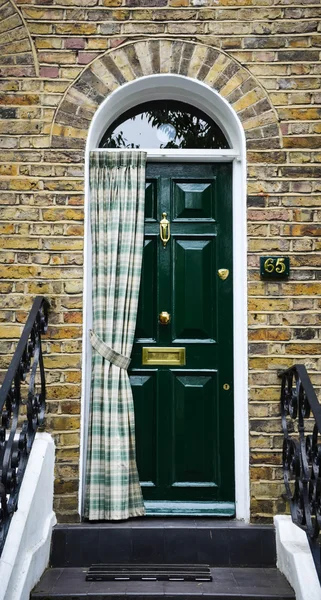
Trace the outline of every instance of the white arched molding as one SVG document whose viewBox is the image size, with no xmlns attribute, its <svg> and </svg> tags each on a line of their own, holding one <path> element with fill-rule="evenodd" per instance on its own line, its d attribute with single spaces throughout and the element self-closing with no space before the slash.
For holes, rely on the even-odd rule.
<svg viewBox="0 0 321 600">
<path fill-rule="evenodd" d="M 234 304 L 234 417 L 236 518 L 249 521 L 250 511 L 249 470 L 248 394 L 247 333 L 247 256 L 246 229 L 246 145 L 243 127 L 236 113 L 226 100 L 206 84 L 184 76 L 172 74 L 157 74 L 136 79 L 119 87 L 106 98 L 99 107 L 92 120 L 87 139 L 85 161 L 85 231 L 84 254 L 84 313 L 83 336 L 81 428 L 80 480 L 79 511 L 83 514 L 88 423 L 90 395 L 91 361 L 91 347 L 89 339 L 89 330 L 92 324 L 92 297 L 91 242 L 89 204 L 89 151 L 98 148 L 101 139 L 107 128 L 123 113 L 136 105 L 153 100 L 169 99 L 186 102 L 204 111 L 220 126 L 229 142 L 231 150 L 173 150 L 145 149 L 148 161 L 164 161 L 217 162 L 228 161 L 233 163 L 233 282 Z"/>
</svg>

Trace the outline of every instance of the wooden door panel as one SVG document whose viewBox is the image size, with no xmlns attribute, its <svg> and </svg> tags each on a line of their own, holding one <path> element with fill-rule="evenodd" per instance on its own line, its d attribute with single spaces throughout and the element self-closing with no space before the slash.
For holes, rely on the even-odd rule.
<svg viewBox="0 0 321 600">
<path fill-rule="evenodd" d="M 216 459 L 219 455 L 219 441 L 217 427 L 217 378 L 215 372 L 205 374 L 192 372 L 185 374 L 172 372 L 174 396 L 173 401 L 173 431 L 174 447 L 173 468 L 174 480 L 172 485 L 181 488 L 206 488 L 216 486 L 217 478 L 217 463 Z"/>
<path fill-rule="evenodd" d="M 150 221 L 155 221 L 157 218 L 157 186 L 158 180 L 155 178 L 151 179 L 146 179 L 145 192 L 145 220 Z"/>
<path fill-rule="evenodd" d="M 137 341 L 142 340 L 156 341 L 156 334 L 157 320 L 155 317 L 157 314 L 157 238 L 155 237 L 148 239 L 145 238 L 143 256 L 142 272 L 141 277 L 140 296 L 137 316 L 135 337 Z"/>
<path fill-rule="evenodd" d="M 136 457 L 139 474 L 142 487 L 151 487 L 156 485 L 157 479 L 157 380 L 157 371 L 152 372 L 143 373 L 131 374 L 130 379 L 133 393 L 135 416 L 136 444 Z"/>
<path fill-rule="evenodd" d="M 216 262 L 215 251 L 216 242 L 215 238 L 209 239 L 200 239 L 196 237 L 185 239 L 174 238 L 173 243 L 173 287 L 174 291 L 173 314 L 173 338 L 178 344 L 180 339 L 193 340 L 197 339 L 208 340 L 215 339 L 214 323 L 215 319 L 215 313 L 213 309 L 215 298 L 214 270 Z"/>
<path fill-rule="evenodd" d="M 173 183 L 172 195 L 173 207 L 173 220 L 188 219 L 214 219 L 214 210 L 215 208 L 213 200 L 215 193 L 214 184 L 215 186 L 215 181 L 193 180 L 175 180 Z"/>
</svg>

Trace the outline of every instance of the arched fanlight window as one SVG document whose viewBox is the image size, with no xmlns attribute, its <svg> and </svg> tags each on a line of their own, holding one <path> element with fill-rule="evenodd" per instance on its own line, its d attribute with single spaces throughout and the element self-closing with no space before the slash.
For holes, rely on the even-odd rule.
<svg viewBox="0 0 321 600">
<path fill-rule="evenodd" d="M 205 112 L 186 103 L 169 100 L 158 100 L 141 104 L 125 112 L 108 127 L 101 140 L 99 147 L 106 148 L 130 148 L 191 149 L 230 149 L 229 144 L 222 130 Z"/>
</svg>

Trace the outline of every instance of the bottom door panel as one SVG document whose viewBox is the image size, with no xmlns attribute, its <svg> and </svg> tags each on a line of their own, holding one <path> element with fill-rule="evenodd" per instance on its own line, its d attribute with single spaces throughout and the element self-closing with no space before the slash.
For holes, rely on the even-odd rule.
<svg viewBox="0 0 321 600">
<path fill-rule="evenodd" d="M 157 372 L 149 371 L 132 374 L 130 378 L 133 394 L 135 417 L 136 447 L 136 459 L 142 488 L 149 487 L 156 487 L 157 483 Z"/>
<path fill-rule="evenodd" d="M 173 382 L 172 415 L 172 426 L 173 448 L 174 454 L 172 458 L 173 471 L 172 486 L 181 488 L 188 495 L 192 488 L 195 488 L 195 492 L 201 499 L 209 490 L 217 485 L 217 459 L 219 455 L 218 424 L 217 413 L 218 408 L 217 401 L 217 380 L 216 373 L 182 373 L 172 372 Z"/>
</svg>

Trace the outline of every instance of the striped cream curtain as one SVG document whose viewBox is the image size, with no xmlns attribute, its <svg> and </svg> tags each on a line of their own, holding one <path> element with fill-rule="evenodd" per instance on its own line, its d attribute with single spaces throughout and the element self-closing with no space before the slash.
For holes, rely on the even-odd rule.
<svg viewBox="0 0 321 600">
<path fill-rule="evenodd" d="M 90 333 L 93 354 L 92 363 L 91 401 L 86 477 L 85 516 L 92 520 L 115 520 L 144 515 L 145 511 L 136 465 L 134 415 L 132 392 L 127 370 L 133 343 L 139 294 L 144 235 L 144 209 L 146 153 L 128 150 L 111 152 L 103 151 L 90 152 L 90 206 L 92 241 L 93 329 Z"/>
</svg>

